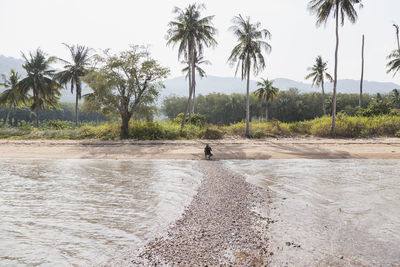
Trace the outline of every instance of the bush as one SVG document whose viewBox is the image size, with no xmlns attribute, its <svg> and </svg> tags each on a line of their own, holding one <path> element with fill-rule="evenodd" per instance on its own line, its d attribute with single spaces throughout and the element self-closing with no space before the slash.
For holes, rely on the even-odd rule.
<svg viewBox="0 0 400 267">
<path fill-rule="evenodd" d="M 224 135 L 224 131 L 223 131 L 216 127 L 207 127 L 203 134 L 202 133 L 202 138 L 205 139 L 222 139 Z"/>
<path fill-rule="evenodd" d="M 206 117 L 203 115 L 195 113 L 192 113 L 191 116 L 191 124 L 201 127 L 203 127 L 205 123 Z M 174 118 L 174 123 L 178 124 L 182 124 L 184 113 L 179 113 L 175 119 Z M 186 119 L 186 124 L 190 124 L 189 123 L 188 113 Z"/>
<path fill-rule="evenodd" d="M 373 103 L 369 104 L 367 108 L 363 109 L 361 109 L 358 111 L 358 115 L 366 117 L 370 117 L 375 116 L 390 114 L 391 112 L 391 104 L 387 102 L 375 102 L 377 103 Z"/>
</svg>

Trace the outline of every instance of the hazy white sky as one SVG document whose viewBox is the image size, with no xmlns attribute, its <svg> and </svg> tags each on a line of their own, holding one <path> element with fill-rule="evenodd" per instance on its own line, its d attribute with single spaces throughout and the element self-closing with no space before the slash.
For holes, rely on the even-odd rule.
<svg viewBox="0 0 400 267">
<path fill-rule="evenodd" d="M 68 59 L 68 54 L 62 43 L 74 44 L 79 43 L 98 49 L 110 48 L 116 51 L 127 49 L 129 44 L 149 44 L 153 56 L 171 69 L 171 77 L 180 76 L 182 67 L 177 60 L 177 50 L 166 46 L 165 36 L 168 22 L 175 16 L 172 12 L 174 5 L 183 8 L 194 1 L 179 0 L 45 0 L 0 0 L 0 54 L 20 58 L 21 52 L 28 52 L 40 47 L 49 54 Z M 316 56 L 321 54 L 329 63 L 329 70 L 333 74 L 335 40 L 333 20 L 325 27 L 315 28 L 315 18 L 307 9 L 308 0 L 203 0 L 207 8 L 203 15 L 215 15 L 214 25 L 219 31 L 217 38 L 219 45 L 214 49 L 207 49 L 204 56 L 213 63 L 205 68 L 209 75 L 232 77 L 235 71 L 226 62 L 230 52 L 235 43 L 232 33 L 227 31 L 234 15 L 250 16 L 253 21 L 260 21 L 272 34 L 272 53 L 266 56 L 268 68 L 258 76 L 266 78 L 275 78 L 282 77 L 302 81 L 307 73 L 307 68 L 313 64 Z M 386 57 L 396 46 L 393 22 L 400 23 L 400 0 L 363 0 L 364 8 L 359 11 L 359 21 L 354 26 L 348 22 L 340 30 L 341 39 L 339 61 L 339 79 L 347 78 L 359 79 L 361 62 L 361 35 L 366 34 L 366 62 L 365 79 L 370 80 L 400 82 L 400 76 L 394 78 L 386 73 Z"/>
</svg>

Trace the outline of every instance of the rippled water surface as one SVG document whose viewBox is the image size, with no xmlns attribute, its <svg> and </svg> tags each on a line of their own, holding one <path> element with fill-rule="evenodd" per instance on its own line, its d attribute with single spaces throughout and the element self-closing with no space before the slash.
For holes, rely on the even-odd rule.
<svg viewBox="0 0 400 267">
<path fill-rule="evenodd" d="M 345 160 L 279 160 L 257 161 L 227 161 L 226 164 L 234 170 L 245 175 L 248 181 L 271 191 L 272 198 L 267 216 L 276 222 L 270 225 L 271 240 L 271 250 L 274 254 L 273 265 L 281 266 L 285 265 L 294 266 L 324 266 L 328 265 L 341 266 L 400 266 L 400 160 L 371 160 L 347 159 Z"/>
<path fill-rule="evenodd" d="M 89 266 L 104 263 L 133 246 L 137 246 L 158 232 L 165 228 L 181 214 L 185 205 L 189 204 L 195 190 L 199 184 L 201 175 L 194 170 L 194 161 L 161 161 L 72 160 L 9 159 L 0 161 L 0 266 Z"/>
</svg>

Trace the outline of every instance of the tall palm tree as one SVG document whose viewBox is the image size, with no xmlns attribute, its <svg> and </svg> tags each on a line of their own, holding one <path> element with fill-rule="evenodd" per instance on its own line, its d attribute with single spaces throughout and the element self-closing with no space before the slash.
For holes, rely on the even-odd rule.
<svg viewBox="0 0 400 267">
<path fill-rule="evenodd" d="M 209 61 L 204 59 L 204 58 L 201 54 L 199 57 L 196 53 L 195 58 L 195 68 L 200 78 L 202 78 L 206 77 L 206 73 L 201 67 L 201 65 L 209 65 L 212 63 Z M 185 78 L 189 78 L 189 83 L 191 80 L 191 75 L 190 66 L 190 62 L 186 61 L 183 61 L 182 63 L 187 65 L 186 67 L 181 70 L 183 71 L 181 72 L 186 73 Z M 193 100 L 192 111 L 194 114 L 195 110 L 195 106 L 196 88 L 196 84 L 195 82 L 193 89 Z M 189 118 L 191 115 L 189 111 L 189 113 Z"/>
<path fill-rule="evenodd" d="M 251 23 L 248 16 L 245 20 L 240 14 L 232 19 L 233 26 L 229 28 L 237 39 L 238 43 L 233 49 L 228 60 L 232 66 L 236 64 L 235 76 L 237 73 L 239 68 L 241 68 L 241 79 L 244 80 L 246 76 L 247 82 L 246 115 L 246 137 L 251 138 L 250 125 L 250 120 L 249 87 L 251 66 L 255 75 L 265 68 L 265 60 L 262 52 L 264 51 L 270 53 L 271 49 L 271 45 L 264 40 L 270 40 L 271 36 L 269 31 L 265 29 L 260 29 L 261 25 L 259 22 Z"/>
<path fill-rule="evenodd" d="M 21 93 L 18 89 L 17 85 L 20 79 L 20 75 L 13 69 L 11 69 L 10 74 L 8 78 L 3 73 L 1 76 L 3 81 L 0 85 L 6 88 L 6 90 L 1 93 L 0 96 L 0 103 L 1 105 L 5 105 L 8 107 L 8 111 L 3 125 L 7 125 L 9 120 L 9 116 L 12 110 L 18 107 L 22 104 L 24 104 L 28 103 L 28 97 L 25 95 L 21 94 Z"/>
<path fill-rule="evenodd" d="M 362 8 L 362 0 L 311 0 L 308 5 L 309 10 L 316 15 L 317 19 L 317 26 L 324 24 L 326 24 L 332 14 L 336 22 L 336 37 L 335 60 L 333 91 L 332 116 L 332 133 L 335 137 L 336 104 L 337 96 L 337 76 L 338 62 L 339 40 L 339 19 L 343 27 L 346 16 L 351 23 L 356 23 L 358 16 L 354 6 L 357 4 Z"/>
<path fill-rule="evenodd" d="M 55 79 L 59 81 L 59 83 L 65 87 L 70 85 L 71 93 L 74 93 L 74 87 L 76 92 L 75 115 L 75 121 L 76 127 L 78 124 L 78 103 L 82 96 L 82 83 L 81 78 L 87 74 L 91 59 L 90 54 L 89 55 L 90 50 L 88 47 L 79 45 L 71 46 L 67 44 L 63 44 L 69 49 L 72 60 L 72 63 L 62 59 L 58 59 L 65 63 L 63 72 L 61 71 L 55 75 Z"/>
<path fill-rule="evenodd" d="M 179 60 L 183 56 L 186 61 L 190 62 L 190 73 L 189 80 L 190 84 L 189 89 L 189 95 L 185 110 L 181 128 L 185 126 L 187 112 L 190 110 L 190 105 L 195 83 L 195 55 L 203 56 L 203 50 L 204 46 L 208 47 L 217 45 L 217 43 L 214 37 L 218 31 L 212 25 L 213 16 L 201 17 L 201 10 L 205 9 L 205 6 L 200 4 L 191 4 L 185 10 L 175 7 L 174 12 L 176 15 L 175 20 L 170 22 L 168 25 L 169 27 L 167 41 L 167 45 L 174 45 L 179 44 L 178 53 Z"/>
<path fill-rule="evenodd" d="M 312 86 L 316 85 L 317 87 L 321 86 L 322 92 L 322 100 L 323 114 L 326 115 L 325 94 L 324 85 L 325 77 L 328 81 L 332 82 L 332 80 L 333 80 L 331 76 L 327 71 L 327 62 L 324 62 L 321 56 L 317 56 L 317 57 L 313 66 L 307 69 L 307 70 L 312 71 L 304 78 L 307 80 L 312 78 Z"/>
<path fill-rule="evenodd" d="M 267 79 L 262 79 L 262 81 L 261 82 L 257 82 L 257 86 L 259 87 L 254 93 L 254 95 L 258 97 L 261 100 L 265 101 L 266 105 L 266 122 L 268 122 L 268 117 L 269 103 L 273 101 L 277 96 L 279 91 L 279 89 L 273 86 L 274 81 L 272 79 L 271 81 Z"/>
<path fill-rule="evenodd" d="M 53 78 L 54 74 L 54 70 L 50 69 L 50 64 L 54 62 L 57 59 L 53 57 L 46 57 L 46 54 L 38 48 L 37 50 L 29 54 L 29 59 L 24 53 L 22 55 L 25 61 L 23 67 L 27 73 L 26 77 L 19 81 L 17 85 L 22 95 L 28 95 L 31 90 L 33 93 L 31 110 L 34 110 L 36 115 L 35 122 L 35 126 L 39 127 L 39 110 L 48 107 L 56 107 L 59 99 L 61 86 Z"/>
</svg>

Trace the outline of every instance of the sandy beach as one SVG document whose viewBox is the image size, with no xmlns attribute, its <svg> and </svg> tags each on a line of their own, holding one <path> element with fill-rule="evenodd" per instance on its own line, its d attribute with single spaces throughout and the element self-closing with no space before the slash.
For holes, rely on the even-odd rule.
<svg viewBox="0 0 400 267">
<path fill-rule="evenodd" d="M 63 158 L 74 159 L 78 158 L 95 159 L 199 159 L 204 158 L 203 149 L 206 143 L 210 144 L 216 159 L 290 159 L 294 158 L 317 159 L 332 159 L 355 158 L 378 159 L 400 159 L 400 138 L 347 139 L 298 138 L 284 138 L 280 139 L 272 138 L 271 139 L 255 140 L 235 139 L 213 140 L 144 141 L 116 141 L 82 140 L 78 141 L 70 140 L 0 140 L 0 158 Z"/>
</svg>

